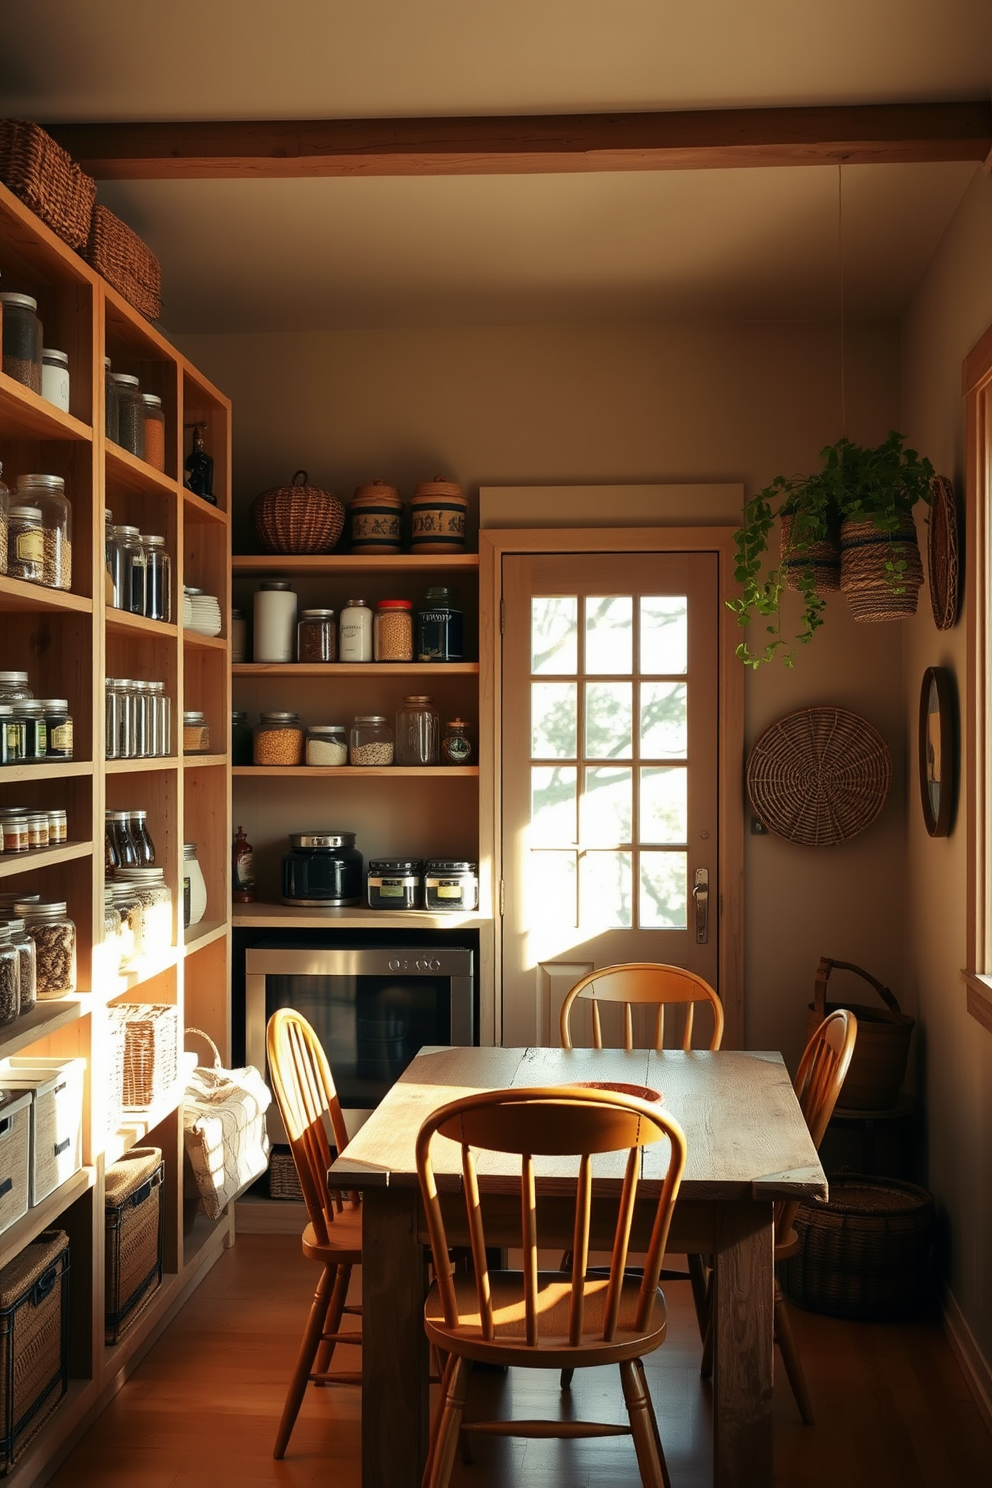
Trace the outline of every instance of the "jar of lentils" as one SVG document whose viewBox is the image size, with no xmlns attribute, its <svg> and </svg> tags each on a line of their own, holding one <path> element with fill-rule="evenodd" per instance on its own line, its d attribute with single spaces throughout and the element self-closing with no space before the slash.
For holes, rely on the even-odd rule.
<svg viewBox="0 0 992 1488">
<path fill-rule="evenodd" d="M 356 766 L 391 766 L 394 758 L 394 733 L 384 715 L 361 715 L 356 717 L 350 731 L 350 763 Z"/>
<path fill-rule="evenodd" d="M 19 991 L 20 967 L 18 951 L 11 941 L 7 924 L 0 924 L 0 1026 L 8 1025 L 17 1019 L 20 1009 L 20 996 Z"/>
<path fill-rule="evenodd" d="M 36 982 L 37 1000 L 42 1001 L 58 998 L 74 991 L 76 986 L 76 926 L 67 913 L 67 903 L 63 901 L 24 901 L 15 906 L 16 913 L 23 914 L 25 928 L 34 940 L 36 947 Z"/>
<path fill-rule="evenodd" d="M 374 617 L 374 660 L 384 662 L 409 662 L 413 660 L 413 614 L 411 601 L 400 599 L 387 599 L 378 602 Z"/>
<path fill-rule="evenodd" d="M 334 609 L 308 609 L 301 611 L 297 627 L 297 660 L 302 663 L 322 663 L 335 661 L 337 657 L 337 632 Z"/>
<path fill-rule="evenodd" d="M 296 712 L 270 712 L 261 714 L 260 722 L 255 732 L 253 754 L 254 764 L 264 766 L 297 766 L 303 764 L 304 748 L 304 731 Z"/>
<path fill-rule="evenodd" d="M 23 917 L 15 917 L 7 911 L 5 922 L 11 941 L 19 955 L 19 1013 L 24 1014 L 32 1010 L 36 1002 L 36 961 L 37 953 L 35 941 L 31 935 L 27 933 Z"/>
</svg>

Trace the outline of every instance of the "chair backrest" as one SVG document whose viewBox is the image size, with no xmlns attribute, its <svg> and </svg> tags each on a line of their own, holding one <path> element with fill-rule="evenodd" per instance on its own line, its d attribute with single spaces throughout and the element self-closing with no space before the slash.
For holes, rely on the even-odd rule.
<svg viewBox="0 0 992 1488">
<path fill-rule="evenodd" d="M 660 1050 L 664 1045 L 666 1005 L 681 1004 L 684 1009 L 682 1048 L 688 1051 L 692 1046 L 694 1006 L 699 1003 L 710 1003 L 713 1023 L 708 1049 L 720 1049 L 724 1026 L 724 1012 L 718 995 L 704 979 L 680 967 L 656 963 L 626 963 L 607 967 L 584 976 L 569 992 L 562 1006 L 560 1017 L 560 1036 L 562 1048 L 573 1048 L 570 1024 L 573 1005 L 579 997 L 591 1001 L 594 1047 L 603 1048 L 599 1003 L 623 1003 L 624 1046 L 628 1051 L 634 1047 L 633 1006 L 649 1004 L 656 1006 L 653 1049 Z"/>
<path fill-rule="evenodd" d="M 803 1053 L 794 1084 L 795 1091 L 814 1144 L 818 1150 L 838 1100 L 854 1051 L 857 1035 L 857 1019 L 849 1010 L 837 1010 L 826 1018 L 813 1033 Z M 791 1230 L 798 1204 L 791 1201 L 780 1206 L 776 1212 L 776 1233 L 779 1241 Z"/>
<path fill-rule="evenodd" d="M 319 1243 L 328 1243 L 330 1227 L 346 1203 L 355 1208 L 360 1201 L 356 1193 L 344 1199 L 341 1194 L 327 1189 L 327 1169 L 334 1156 L 344 1151 L 348 1137 L 335 1085 L 323 1047 L 309 1022 L 294 1009 L 282 1008 L 273 1013 L 267 1025 L 267 1054 L 270 1080 L 289 1141 L 310 1220 Z"/>
<path fill-rule="evenodd" d="M 636 1327 L 643 1328 L 649 1318 L 663 1261 L 672 1212 L 685 1167 L 686 1139 L 676 1120 L 645 1101 L 603 1090 L 561 1086 L 485 1092 L 458 1099 L 435 1111 L 422 1126 L 417 1139 L 417 1165 L 438 1285 L 448 1326 L 458 1326 L 459 1314 L 447 1241 L 430 1148 L 435 1132 L 454 1140 L 461 1147 L 461 1172 L 474 1267 L 477 1306 L 485 1340 L 497 1338 L 498 1326 L 493 1313 L 475 1149 L 520 1157 L 521 1244 L 522 1248 L 526 1344 L 538 1344 L 541 1307 L 538 1292 L 538 1202 L 535 1196 L 535 1157 L 579 1158 L 577 1179 L 565 1176 L 576 1169 L 563 1163 L 560 1189 L 565 1193 L 574 1182 L 575 1206 L 571 1278 L 561 1280 L 569 1295 L 569 1344 L 579 1344 L 584 1334 L 584 1278 L 588 1263 L 592 1192 L 592 1159 L 595 1154 L 626 1151 L 627 1156 L 601 1327 L 595 1337 L 614 1338 L 640 1174 L 642 1148 L 666 1137 L 670 1143 L 668 1167 L 656 1205 L 640 1291 Z"/>
</svg>

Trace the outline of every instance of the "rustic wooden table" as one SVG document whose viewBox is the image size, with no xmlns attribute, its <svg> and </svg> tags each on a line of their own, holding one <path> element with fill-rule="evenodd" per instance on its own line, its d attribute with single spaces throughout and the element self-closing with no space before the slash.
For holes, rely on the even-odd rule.
<svg viewBox="0 0 992 1488">
<path fill-rule="evenodd" d="M 582 1079 L 619 1081 L 656 1088 L 687 1133 L 688 1164 L 673 1222 L 669 1249 L 714 1255 L 714 1483 L 717 1488 L 769 1488 L 772 1483 L 773 1206 L 776 1199 L 827 1195 L 826 1181 L 779 1053 L 772 1053 L 472 1048 L 422 1050 L 330 1171 L 333 1185 L 360 1188 L 364 1192 L 362 1488 L 418 1488 L 428 1440 L 427 1349 L 422 1319 L 425 1288 L 424 1230 L 414 1161 L 415 1136 L 428 1112 L 462 1094 L 482 1089 L 565 1084 Z M 540 1240 L 549 1249 L 565 1247 L 571 1238 L 569 1202 L 557 1196 L 565 1170 L 548 1163 L 538 1181 Z M 500 1222 L 500 1205 L 511 1169 L 489 1154 L 479 1176 L 487 1215 L 487 1237 Z M 457 1196 L 461 1184 L 456 1145 L 435 1155 L 439 1188 Z M 604 1171 L 595 1184 L 606 1232 L 613 1233 L 609 1209 L 620 1187 L 620 1171 Z M 512 1206 L 494 1240 L 512 1247 L 519 1237 L 519 1209 Z M 651 1191 L 652 1168 L 665 1154 L 647 1147 L 642 1180 Z"/>
</svg>

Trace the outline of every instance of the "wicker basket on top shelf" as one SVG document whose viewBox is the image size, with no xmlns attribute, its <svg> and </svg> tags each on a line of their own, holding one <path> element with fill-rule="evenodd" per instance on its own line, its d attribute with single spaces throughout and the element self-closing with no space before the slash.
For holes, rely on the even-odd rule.
<svg viewBox="0 0 992 1488">
<path fill-rule="evenodd" d="M 161 269 L 156 257 L 138 235 L 113 213 L 100 204 L 93 207 L 92 222 L 84 256 L 94 269 L 136 309 L 149 320 L 157 320 L 161 312 Z"/>
<path fill-rule="evenodd" d="M 76 164 L 68 153 L 37 124 L 13 119 L 0 120 L 0 180 L 72 249 L 80 249 L 86 244 L 90 231 L 96 188 L 95 181 Z"/>
<path fill-rule="evenodd" d="M 256 497 L 251 506 L 251 515 L 257 539 L 267 553 L 294 555 L 330 553 L 339 541 L 344 526 L 345 510 L 343 503 L 331 492 L 309 485 L 307 472 L 301 469 L 296 472 L 288 486 L 267 490 Z"/>
</svg>

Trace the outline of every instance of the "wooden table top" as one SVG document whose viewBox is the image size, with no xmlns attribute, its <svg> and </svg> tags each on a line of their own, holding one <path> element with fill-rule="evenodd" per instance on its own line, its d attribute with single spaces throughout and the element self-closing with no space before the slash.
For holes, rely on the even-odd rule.
<svg viewBox="0 0 992 1488">
<path fill-rule="evenodd" d="M 438 1106 L 477 1090 L 565 1084 L 586 1080 L 605 1080 L 645 1086 L 662 1092 L 664 1109 L 676 1117 L 687 1134 L 688 1160 L 681 1191 L 682 1200 L 732 1200 L 827 1197 L 826 1180 L 780 1054 L 773 1052 L 704 1052 L 474 1047 L 425 1048 L 412 1062 L 331 1169 L 334 1182 L 365 1189 L 416 1185 L 415 1140 L 422 1121 Z M 438 1137 L 433 1152 L 439 1188 L 460 1187 L 459 1147 Z M 496 1192 L 515 1170 L 497 1154 L 485 1154 L 479 1164 L 480 1185 Z M 574 1164 L 550 1158 L 534 1162 L 545 1188 L 572 1173 Z M 644 1181 L 648 1184 L 667 1162 L 667 1141 L 645 1149 Z M 621 1177 L 621 1163 L 614 1154 L 606 1154 L 595 1171 L 598 1182 L 608 1185 Z"/>
</svg>

